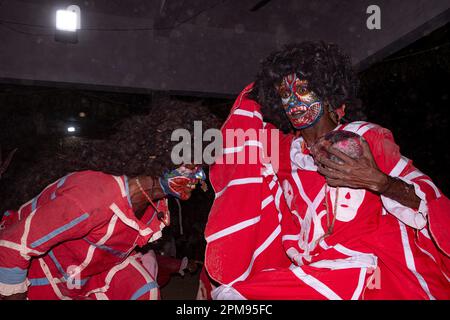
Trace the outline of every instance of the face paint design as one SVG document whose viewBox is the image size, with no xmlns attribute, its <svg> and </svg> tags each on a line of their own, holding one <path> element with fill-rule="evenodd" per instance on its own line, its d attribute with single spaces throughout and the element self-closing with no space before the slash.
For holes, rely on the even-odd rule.
<svg viewBox="0 0 450 320">
<path fill-rule="evenodd" d="M 305 80 L 300 80 L 295 73 L 284 77 L 278 91 L 280 95 L 285 112 L 291 123 L 296 129 L 303 129 L 313 125 L 318 121 L 323 114 L 323 108 L 322 103 L 315 93 L 308 89 L 308 82 Z"/>
</svg>

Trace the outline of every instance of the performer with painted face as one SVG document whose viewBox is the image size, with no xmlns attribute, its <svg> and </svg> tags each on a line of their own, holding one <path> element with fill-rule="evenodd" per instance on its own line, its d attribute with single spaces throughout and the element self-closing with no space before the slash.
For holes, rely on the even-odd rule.
<svg viewBox="0 0 450 320">
<path fill-rule="evenodd" d="M 160 299 L 160 294 L 157 279 L 157 260 L 152 252 L 141 248 L 160 238 L 164 228 L 170 224 L 168 197 L 188 200 L 197 184 L 205 181 L 206 177 L 201 167 L 187 164 L 172 168 L 170 135 L 175 129 L 192 127 L 194 120 L 202 120 L 205 127 L 218 125 L 217 120 L 205 112 L 205 107 L 188 105 L 174 101 L 159 107 L 158 111 L 125 119 L 115 133 L 106 140 L 85 141 L 75 153 L 67 152 L 47 161 L 36 161 L 36 165 L 24 172 L 25 183 L 21 186 L 17 182 L 17 204 L 0 216 L 0 299 L 56 299 L 145 300 Z M 34 196 L 28 201 L 22 200 L 27 190 Z M 182 118 L 181 122 L 174 121 L 174 114 Z M 180 263 L 180 271 L 186 266 Z M 50 184 L 47 179 L 55 179 Z M 58 180 L 51 176 L 59 176 Z"/>
<path fill-rule="evenodd" d="M 210 277 L 221 285 L 212 291 L 213 298 L 220 299 L 450 299 L 449 270 L 450 241 L 448 235 L 450 202 L 426 175 L 413 166 L 412 161 L 402 155 L 389 130 L 372 123 L 361 121 L 348 122 L 343 119 L 357 116 L 356 81 L 349 58 L 336 45 L 319 42 L 304 42 L 291 45 L 269 56 L 263 63 L 255 83 L 250 85 L 240 94 L 222 130 L 232 129 L 259 130 L 258 141 L 246 141 L 244 145 L 231 148 L 225 143 L 227 152 L 260 152 L 262 148 L 271 160 L 263 158 L 257 163 L 235 164 L 226 162 L 225 157 L 212 166 L 209 177 L 217 195 L 206 229 L 207 248 L 205 264 Z M 263 117 L 289 133 L 282 134 L 272 125 L 263 121 Z"/>
</svg>

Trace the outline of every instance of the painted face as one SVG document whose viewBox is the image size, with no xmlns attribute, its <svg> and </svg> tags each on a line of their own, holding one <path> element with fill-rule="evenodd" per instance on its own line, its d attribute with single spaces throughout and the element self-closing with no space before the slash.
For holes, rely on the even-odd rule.
<svg viewBox="0 0 450 320">
<path fill-rule="evenodd" d="M 278 91 L 282 100 L 282 104 L 287 116 L 295 129 L 304 129 L 316 123 L 323 114 L 323 108 L 322 103 L 315 93 L 309 90 L 307 80 L 300 80 L 295 73 L 284 77 Z"/>
</svg>

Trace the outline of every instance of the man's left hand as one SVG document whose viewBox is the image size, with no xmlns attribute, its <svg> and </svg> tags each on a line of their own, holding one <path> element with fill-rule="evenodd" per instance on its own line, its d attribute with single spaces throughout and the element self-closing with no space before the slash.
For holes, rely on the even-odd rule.
<svg viewBox="0 0 450 320">
<path fill-rule="evenodd" d="M 388 176 L 379 169 L 374 159 L 369 146 L 365 140 L 361 139 L 363 151 L 362 156 L 357 159 L 352 158 L 337 149 L 332 147 L 331 144 L 324 140 L 319 141 L 312 149 L 312 153 L 319 171 L 326 179 L 328 185 L 334 187 L 338 186 L 359 189 L 366 189 L 377 193 L 384 189 L 388 181 Z M 339 162 L 331 160 L 327 156 L 326 151 L 330 154 L 335 156 L 340 159 Z M 323 148 L 326 152 L 320 152 Z"/>
</svg>

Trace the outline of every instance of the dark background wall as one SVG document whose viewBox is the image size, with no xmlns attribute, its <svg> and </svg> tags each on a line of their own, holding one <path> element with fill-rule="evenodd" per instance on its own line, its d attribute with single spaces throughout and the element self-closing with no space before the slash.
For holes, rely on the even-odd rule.
<svg viewBox="0 0 450 320">
<path fill-rule="evenodd" d="M 61 83 L 69 83 L 73 85 L 110 86 L 123 90 L 165 90 L 207 94 L 208 96 L 236 94 L 252 80 L 257 69 L 257 62 L 273 50 L 288 42 L 308 39 L 332 41 L 344 47 L 352 55 L 355 64 L 361 63 L 388 46 L 384 54 L 392 53 L 402 46 L 419 38 L 442 23 L 442 18 L 433 20 L 450 7 L 448 0 L 378 0 L 374 2 L 369 0 L 272 0 L 258 10 L 251 10 L 259 0 L 192 0 L 188 1 L 172 0 L 40 0 L 5 0 L 0 2 L 0 78 Z M 55 42 L 53 37 L 55 11 L 70 4 L 79 4 L 82 15 L 82 29 L 79 33 L 79 43 L 74 45 Z M 370 4 L 377 4 L 381 10 L 381 30 L 369 30 L 366 26 L 367 15 L 366 10 Z M 428 24 L 420 32 L 410 33 L 424 24 Z"/>
<path fill-rule="evenodd" d="M 432 177 L 438 187 L 442 189 L 447 196 L 450 194 L 450 174 L 449 170 L 450 158 L 449 140 L 450 98 L 449 94 L 450 74 L 450 23 L 424 37 L 407 47 L 390 56 L 360 73 L 361 86 L 360 93 L 369 120 L 389 128 L 393 133 L 404 155 L 412 160 L 419 169 Z"/>
</svg>

